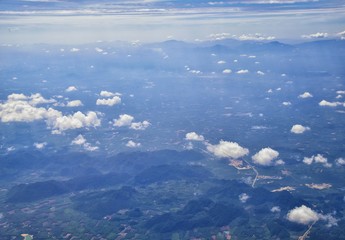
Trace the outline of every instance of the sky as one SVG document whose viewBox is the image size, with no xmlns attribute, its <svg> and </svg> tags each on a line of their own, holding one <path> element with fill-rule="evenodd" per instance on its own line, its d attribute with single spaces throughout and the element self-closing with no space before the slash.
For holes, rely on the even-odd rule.
<svg viewBox="0 0 345 240">
<path fill-rule="evenodd" d="M 0 44 L 58 43 L 65 44 L 87 43 L 98 41 L 131 41 L 154 42 L 175 39 L 187 41 L 198 41 L 213 40 L 228 37 L 243 40 L 271 40 L 300 41 L 309 39 L 332 38 L 338 38 L 345 37 L 345 19 L 345 3 L 341 0 L 234 0 L 230 1 L 180 0 L 143 0 L 115 1 L 105 0 L 101 1 L 87 0 L 74 1 L 68 0 L 0 0 Z"/>
</svg>

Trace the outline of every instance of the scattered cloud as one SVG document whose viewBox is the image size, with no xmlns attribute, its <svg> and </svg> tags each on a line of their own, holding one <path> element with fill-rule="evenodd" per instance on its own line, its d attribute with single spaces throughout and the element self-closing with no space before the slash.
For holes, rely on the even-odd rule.
<svg viewBox="0 0 345 240">
<path fill-rule="evenodd" d="M 129 140 L 126 144 L 127 147 L 132 148 L 137 148 L 141 146 L 141 143 L 137 143 L 131 140 Z"/>
<path fill-rule="evenodd" d="M 223 60 L 221 60 L 216 63 L 218 64 L 225 64 L 227 62 Z"/>
<path fill-rule="evenodd" d="M 119 116 L 119 118 L 114 120 L 114 126 L 120 127 L 125 126 L 130 126 L 132 122 L 134 119 L 134 117 L 130 115 L 126 114 L 123 114 Z"/>
<path fill-rule="evenodd" d="M 144 130 L 152 124 L 149 121 L 145 120 L 141 122 L 133 122 L 134 118 L 133 116 L 127 114 L 123 114 L 119 116 L 119 118 L 114 120 L 114 126 L 121 127 L 125 126 L 129 126 L 130 129 L 137 130 Z"/>
<path fill-rule="evenodd" d="M 242 203 L 246 203 L 246 201 L 251 197 L 245 193 L 243 193 L 239 195 L 239 199 Z"/>
<path fill-rule="evenodd" d="M 321 100 L 323 101 L 319 102 L 319 106 L 335 107 L 342 105 L 344 105 L 343 103 L 339 102 L 329 102 L 325 100 Z"/>
<path fill-rule="evenodd" d="M 82 145 L 86 143 L 86 139 L 82 136 L 84 135 L 79 134 L 81 135 L 79 135 L 74 139 L 73 139 L 71 144 L 74 145 Z"/>
<path fill-rule="evenodd" d="M 299 98 L 310 98 L 314 96 L 308 92 L 304 92 L 303 94 L 299 95 Z"/>
<path fill-rule="evenodd" d="M 252 159 L 254 163 L 259 165 L 266 166 L 270 166 L 275 164 L 274 161 L 279 155 L 279 152 L 268 147 L 269 148 L 264 148 L 259 151 L 259 152 L 252 156 Z"/>
<path fill-rule="evenodd" d="M 185 135 L 185 139 L 191 141 L 203 141 L 205 140 L 203 136 L 202 135 L 198 135 L 198 134 L 194 132 L 190 132 Z"/>
<path fill-rule="evenodd" d="M 112 97 L 114 98 L 106 99 L 97 99 L 96 104 L 97 105 L 102 105 L 113 106 L 117 104 L 121 103 L 121 98 L 117 96 Z"/>
<path fill-rule="evenodd" d="M 257 74 L 260 75 L 265 75 L 265 73 L 261 71 L 257 71 Z"/>
<path fill-rule="evenodd" d="M 101 121 L 98 117 L 96 112 L 91 111 L 86 114 L 81 113 L 83 112 L 78 111 L 72 115 L 60 116 L 53 118 L 47 119 L 47 123 L 49 127 L 53 129 L 52 133 L 55 134 L 60 134 L 64 131 L 72 129 L 77 129 L 85 127 L 96 127 L 101 125 Z"/>
<path fill-rule="evenodd" d="M 337 166 L 344 166 L 345 164 L 345 159 L 343 158 L 337 158 L 339 159 L 335 159 L 337 160 L 335 161 Z"/>
<path fill-rule="evenodd" d="M 44 149 L 47 144 L 47 142 L 37 143 L 37 142 L 33 144 L 36 149 Z"/>
<path fill-rule="evenodd" d="M 310 130 L 310 128 L 308 127 L 303 126 L 299 124 L 295 124 L 297 125 L 293 125 L 290 131 L 291 132 L 297 134 L 301 134 L 305 132 L 306 131 Z"/>
<path fill-rule="evenodd" d="M 236 159 L 244 156 L 249 154 L 249 150 L 246 148 L 241 147 L 238 143 L 234 142 L 225 141 L 221 140 L 219 143 L 219 144 L 214 145 L 207 143 L 207 150 L 212 153 L 217 157 L 226 157 Z"/>
<path fill-rule="evenodd" d="M 345 40 L 345 31 L 343 31 L 336 34 L 338 36 L 343 40 Z"/>
<path fill-rule="evenodd" d="M 101 91 L 100 94 L 100 96 L 105 97 L 109 97 L 120 96 L 123 94 L 119 93 L 115 92 L 117 93 L 115 93 L 107 91 Z"/>
<path fill-rule="evenodd" d="M 72 140 L 71 144 L 73 145 L 77 145 L 81 146 L 87 151 L 92 151 L 90 152 L 98 150 L 100 148 L 97 146 L 93 146 L 89 143 L 87 141 L 84 137 L 84 136 L 80 134 L 76 138 Z"/>
<path fill-rule="evenodd" d="M 83 106 L 83 103 L 79 100 L 72 100 L 74 101 L 69 101 L 66 106 L 69 107 L 76 107 Z"/>
<path fill-rule="evenodd" d="M 287 215 L 287 218 L 289 221 L 305 225 L 315 222 L 319 220 L 319 214 L 310 208 L 305 206 L 306 205 L 301 205 L 303 206 L 297 207 L 289 211 Z"/>
<path fill-rule="evenodd" d="M 314 155 L 310 157 L 304 157 L 303 162 L 304 163 L 308 165 L 310 165 L 315 162 L 315 163 L 319 163 L 323 165 L 324 167 L 328 167 L 328 168 L 332 166 L 332 164 L 328 163 L 328 159 L 322 155 L 321 154 L 317 154 L 315 157 Z"/>
<path fill-rule="evenodd" d="M 285 106 L 290 106 L 292 103 L 288 101 L 281 103 Z"/>
<path fill-rule="evenodd" d="M 65 92 L 70 92 L 77 91 L 77 88 L 74 86 L 69 86 L 66 90 L 65 88 Z"/>
<path fill-rule="evenodd" d="M 277 213 L 281 212 L 281 210 L 279 206 L 273 206 L 270 211 L 273 213 Z"/>
<path fill-rule="evenodd" d="M 232 73 L 232 70 L 230 69 L 224 69 L 223 72 L 223 74 L 228 74 Z"/>
<path fill-rule="evenodd" d="M 152 124 L 148 121 L 146 120 L 142 122 L 135 122 L 131 123 L 130 128 L 130 129 L 139 130 L 144 130 Z"/>
<path fill-rule="evenodd" d="M 71 47 L 70 52 L 79 52 L 81 50 L 77 48 L 72 48 Z"/>
<path fill-rule="evenodd" d="M 333 186 L 330 184 L 326 183 L 316 184 L 313 183 L 309 184 L 305 184 L 306 186 L 313 189 L 322 190 L 331 188 Z"/>
<path fill-rule="evenodd" d="M 231 35 L 228 33 L 213 33 L 215 34 L 210 34 L 209 37 L 211 40 L 216 40 L 216 41 L 225 39 L 230 37 Z"/>
<path fill-rule="evenodd" d="M 319 32 L 315 33 L 307 35 L 302 35 L 302 38 L 311 39 L 316 39 L 327 38 L 329 34 L 327 33 L 326 33 Z"/>
<path fill-rule="evenodd" d="M 273 36 L 266 36 L 262 34 L 258 33 L 254 33 L 256 34 L 244 34 L 238 37 L 239 40 L 248 41 L 246 40 L 258 41 L 273 40 L 276 38 Z"/>
<path fill-rule="evenodd" d="M 243 69 L 238 71 L 237 70 L 237 74 L 245 74 L 249 73 L 249 70 L 245 69 Z"/>
</svg>

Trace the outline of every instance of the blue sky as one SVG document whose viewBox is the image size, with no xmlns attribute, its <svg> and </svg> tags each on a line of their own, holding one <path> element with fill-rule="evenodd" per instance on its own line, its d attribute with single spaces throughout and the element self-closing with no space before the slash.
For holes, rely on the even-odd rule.
<svg viewBox="0 0 345 240">
<path fill-rule="evenodd" d="M 318 38 L 341 38 L 341 32 L 345 31 L 345 3 L 340 0 L 254 0 L 220 1 L 171 0 L 113 1 L 106 0 L 102 1 L 85 0 L 81 1 L 59 0 L 1 0 L 0 5 L 0 43 L 64 43 L 71 44 L 92 42 L 100 40 L 107 41 L 119 40 L 132 41 L 139 40 L 144 42 L 163 41 L 171 38 L 188 41 L 217 39 L 225 37 L 230 37 L 243 40 L 247 39 L 272 40 L 302 40 Z"/>
</svg>

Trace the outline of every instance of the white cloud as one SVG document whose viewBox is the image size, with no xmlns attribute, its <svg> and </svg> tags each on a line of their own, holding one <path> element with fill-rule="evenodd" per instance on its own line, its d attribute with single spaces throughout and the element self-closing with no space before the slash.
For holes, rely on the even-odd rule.
<svg viewBox="0 0 345 240">
<path fill-rule="evenodd" d="M 277 213 L 281 212 L 281 210 L 279 206 L 273 206 L 270 211 L 273 213 Z"/>
<path fill-rule="evenodd" d="M 290 131 L 291 132 L 297 134 L 301 134 L 305 132 L 306 131 L 310 130 L 310 128 L 308 127 L 303 126 L 299 124 L 295 124 L 297 125 L 293 125 Z"/>
<path fill-rule="evenodd" d="M 55 117 L 63 115 L 59 112 L 51 108 L 47 109 L 42 107 L 36 107 L 37 104 L 55 102 L 55 100 L 49 100 L 45 99 L 39 94 L 34 94 L 30 96 L 26 96 L 23 94 L 12 94 L 8 96 L 8 100 L 3 103 L 0 103 L 0 118 L 2 122 L 32 122 L 38 120 L 42 120 Z"/>
<path fill-rule="evenodd" d="M 115 92 L 117 93 L 115 93 L 107 91 L 101 91 L 100 94 L 100 96 L 105 97 L 109 97 L 120 96 L 123 94 L 119 93 Z"/>
<path fill-rule="evenodd" d="M 45 148 L 45 147 L 47 144 L 47 142 L 44 142 L 40 143 L 36 143 L 32 144 L 34 145 L 36 149 L 41 149 Z"/>
<path fill-rule="evenodd" d="M 76 107 L 83 106 L 83 103 L 79 100 L 72 100 L 74 101 L 69 101 L 66 106 L 69 107 Z"/>
<path fill-rule="evenodd" d="M 223 60 L 221 60 L 216 63 L 218 64 L 225 64 L 227 62 Z"/>
<path fill-rule="evenodd" d="M 256 34 L 244 34 L 238 37 L 239 40 L 244 40 L 242 41 L 251 40 L 260 41 L 269 40 L 273 40 L 276 38 L 273 36 L 266 36 L 259 33 L 254 33 Z"/>
<path fill-rule="evenodd" d="M 319 214 L 310 208 L 305 206 L 306 205 L 301 205 L 303 206 L 297 207 L 289 211 L 287 215 L 287 218 L 289 221 L 301 224 L 307 225 L 311 223 L 315 222 L 319 220 Z"/>
<path fill-rule="evenodd" d="M 152 124 L 149 121 L 145 120 L 141 122 L 133 122 L 134 118 L 133 116 L 127 114 L 123 114 L 119 116 L 119 118 L 114 120 L 114 126 L 121 127 L 125 126 L 129 126 L 130 129 L 137 130 L 144 130 Z"/>
<path fill-rule="evenodd" d="M 131 125 L 133 120 L 134 120 L 134 117 L 130 115 L 126 114 L 123 114 L 119 116 L 119 118 L 114 120 L 114 126 L 120 127 L 125 126 L 129 126 Z"/>
<path fill-rule="evenodd" d="M 65 88 L 65 92 L 68 92 L 77 91 L 77 88 L 74 86 L 69 86 L 66 90 Z"/>
<path fill-rule="evenodd" d="M 338 90 L 336 93 L 338 94 L 345 95 L 345 90 Z"/>
<path fill-rule="evenodd" d="M 246 201 L 250 198 L 249 195 L 245 194 L 247 193 L 243 193 L 239 195 L 239 199 L 242 203 L 246 203 Z"/>
<path fill-rule="evenodd" d="M 48 119 L 47 123 L 49 127 L 53 129 L 53 133 L 56 134 L 60 134 L 64 131 L 72 129 L 76 129 L 86 127 L 95 127 L 100 126 L 101 122 L 96 113 L 92 111 L 88 112 L 86 115 L 79 111 L 72 115 L 62 116 L 56 117 L 58 118 Z"/>
<path fill-rule="evenodd" d="M 136 130 L 144 130 L 151 125 L 150 122 L 149 122 L 146 120 L 142 122 L 135 122 L 131 123 L 130 128 Z"/>
<path fill-rule="evenodd" d="M 279 156 L 279 152 L 274 150 L 270 148 L 263 148 L 257 153 L 253 156 L 252 157 L 253 162 L 256 164 L 264 166 L 270 166 L 274 164 L 274 160 Z"/>
<path fill-rule="evenodd" d="M 228 74 L 232 73 L 232 70 L 230 69 L 224 69 L 223 72 L 223 74 Z"/>
<path fill-rule="evenodd" d="M 321 154 L 317 154 L 315 157 L 314 155 L 310 157 L 304 157 L 303 162 L 304 163 L 308 165 L 310 165 L 315 162 L 315 163 L 319 163 L 323 165 L 323 166 L 328 168 L 332 166 L 332 164 L 328 163 L 328 159 L 322 155 Z"/>
<path fill-rule="evenodd" d="M 234 159 L 242 157 L 249 154 L 249 150 L 246 148 L 241 147 L 238 143 L 234 142 L 230 142 L 221 140 L 219 143 L 220 144 L 215 145 L 207 144 L 207 150 L 212 153 L 216 156 L 219 157 L 223 157 L 234 158 Z"/>
<path fill-rule="evenodd" d="M 335 35 L 341 36 L 339 37 L 343 40 L 345 40 L 345 31 L 343 31 L 338 33 Z"/>
<path fill-rule="evenodd" d="M 323 101 L 319 102 L 319 106 L 320 106 L 335 107 L 340 105 L 344 105 L 340 102 L 329 102 L 325 100 L 321 100 Z"/>
<path fill-rule="evenodd" d="M 319 38 L 326 38 L 328 37 L 328 33 L 317 32 L 317 33 L 310 34 L 308 35 L 302 35 L 302 38 L 312 39 Z"/>
<path fill-rule="evenodd" d="M 336 159 L 336 164 L 339 166 L 344 166 L 345 164 L 345 159 L 343 158 L 340 158 Z"/>
<path fill-rule="evenodd" d="M 249 73 L 249 70 L 245 69 L 243 69 L 238 71 L 237 70 L 237 74 L 244 74 Z"/>
<path fill-rule="evenodd" d="M 99 147 L 97 146 L 93 146 L 89 143 L 87 141 L 84 137 L 84 136 L 80 134 L 76 138 L 72 140 L 71 144 L 73 145 L 77 145 L 81 146 L 87 151 L 95 151 L 99 149 Z"/>
<path fill-rule="evenodd" d="M 290 106 L 291 104 L 291 102 L 288 101 L 281 103 L 285 106 Z"/>
<path fill-rule="evenodd" d="M 86 143 L 86 139 L 82 136 L 84 135 L 79 134 L 81 135 L 79 135 L 74 139 L 73 139 L 71 144 L 74 145 L 82 145 Z"/>
<path fill-rule="evenodd" d="M 114 98 L 106 99 L 97 99 L 96 104 L 97 105 L 104 105 L 111 106 L 121 103 L 121 98 L 117 96 L 112 97 Z"/>
<path fill-rule="evenodd" d="M 81 50 L 77 48 L 73 48 L 69 50 L 71 51 L 69 52 L 79 52 Z"/>
<path fill-rule="evenodd" d="M 194 132 L 190 132 L 185 135 L 185 139 L 191 141 L 203 141 L 205 140 L 203 136 L 202 135 L 198 135 L 198 134 Z"/>
<path fill-rule="evenodd" d="M 127 142 L 126 146 L 130 148 L 136 148 L 141 146 L 141 143 L 137 143 L 131 140 Z"/>
<path fill-rule="evenodd" d="M 265 73 L 261 71 L 257 71 L 257 74 L 260 75 L 265 75 Z"/>
<path fill-rule="evenodd" d="M 319 214 L 319 218 L 324 221 L 327 221 L 326 227 L 338 226 L 338 223 L 336 222 L 340 221 L 334 217 L 330 214 L 325 215 L 321 214 Z"/>
<path fill-rule="evenodd" d="M 310 98 L 314 96 L 308 92 L 304 92 L 303 94 L 299 95 L 299 98 Z"/>
</svg>

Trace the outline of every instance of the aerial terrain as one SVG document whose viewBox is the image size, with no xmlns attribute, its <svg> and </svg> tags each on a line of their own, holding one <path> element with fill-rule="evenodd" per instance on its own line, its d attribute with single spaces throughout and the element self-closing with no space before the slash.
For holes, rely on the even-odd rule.
<svg viewBox="0 0 345 240">
<path fill-rule="evenodd" d="M 278 0 L 224 1 L 110 1 L 16 0 L 3 0 L 0 6 L 0 239 L 88 239 L 92 240 L 149 239 L 314 239 L 345 239 L 345 7 L 341 1 Z"/>
</svg>

